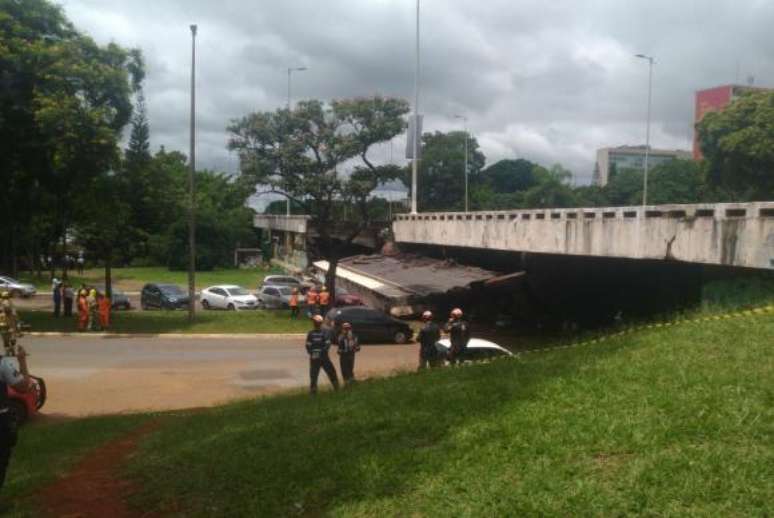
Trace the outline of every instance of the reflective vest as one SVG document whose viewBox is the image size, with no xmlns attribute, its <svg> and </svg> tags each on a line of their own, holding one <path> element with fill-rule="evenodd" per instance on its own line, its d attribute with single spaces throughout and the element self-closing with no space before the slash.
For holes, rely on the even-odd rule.
<svg viewBox="0 0 774 518">
<path fill-rule="evenodd" d="M 329 292 L 325 291 L 324 291 L 319 294 L 319 303 L 326 306 L 329 304 L 330 300 L 330 296 Z"/>
</svg>

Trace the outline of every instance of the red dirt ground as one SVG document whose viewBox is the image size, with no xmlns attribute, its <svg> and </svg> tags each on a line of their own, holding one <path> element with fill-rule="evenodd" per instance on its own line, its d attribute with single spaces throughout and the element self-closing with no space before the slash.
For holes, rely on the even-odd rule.
<svg viewBox="0 0 774 518">
<path fill-rule="evenodd" d="M 141 426 L 124 436 L 100 446 L 85 457 L 68 473 L 39 494 L 43 515 L 72 518 L 132 518 L 158 516 L 155 512 L 139 512 L 130 508 L 125 500 L 134 493 L 137 488 L 131 482 L 122 477 L 120 469 L 135 449 L 139 440 L 151 432 L 160 424 L 156 420 Z"/>
</svg>

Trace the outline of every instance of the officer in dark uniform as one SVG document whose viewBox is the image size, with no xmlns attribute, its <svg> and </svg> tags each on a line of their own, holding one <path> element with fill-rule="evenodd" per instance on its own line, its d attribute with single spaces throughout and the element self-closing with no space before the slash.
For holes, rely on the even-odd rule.
<svg viewBox="0 0 774 518">
<path fill-rule="evenodd" d="M 349 385 L 355 382 L 354 370 L 355 358 L 355 354 L 360 351 L 360 346 L 358 338 L 352 331 L 352 327 L 350 323 L 346 322 L 342 324 L 342 331 L 338 339 L 338 351 L 340 362 L 340 368 L 345 385 Z"/>
<path fill-rule="evenodd" d="M 10 457 L 17 440 L 16 420 L 10 410 L 7 390 L 9 385 L 19 392 L 27 392 L 32 387 L 29 377 L 20 373 L 10 357 L 0 356 L 0 490 L 3 486 Z M 21 362 L 27 354 L 20 345 L 17 355 Z"/>
<path fill-rule="evenodd" d="M 432 321 L 433 315 L 430 311 L 425 311 L 422 315 L 422 319 L 424 323 L 423 327 L 419 332 L 418 338 L 420 343 L 419 358 L 419 370 L 431 367 L 435 367 L 439 365 L 440 359 L 436 344 L 440 338 L 440 327 Z"/>
<path fill-rule="evenodd" d="M 463 313 L 461 309 L 456 308 L 451 311 L 451 317 L 446 326 L 446 331 L 449 333 L 451 346 L 448 355 L 448 359 L 451 364 L 462 363 L 470 336 L 469 323 L 462 319 Z"/>
<path fill-rule="evenodd" d="M 329 331 L 322 329 L 323 316 L 318 315 L 314 315 L 312 319 L 315 328 L 307 334 L 306 349 L 310 358 L 310 390 L 312 394 L 317 394 L 317 384 L 320 368 L 324 370 L 335 390 L 338 390 L 338 379 L 336 371 L 328 355 L 331 344 L 331 336 Z"/>
</svg>

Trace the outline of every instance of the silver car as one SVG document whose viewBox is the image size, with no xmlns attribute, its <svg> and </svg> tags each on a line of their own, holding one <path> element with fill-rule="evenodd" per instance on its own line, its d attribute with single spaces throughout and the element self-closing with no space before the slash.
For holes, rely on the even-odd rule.
<svg viewBox="0 0 774 518">
<path fill-rule="evenodd" d="M 257 291 L 258 305 L 259 308 L 274 309 L 279 309 L 288 308 L 293 288 L 288 286 L 270 285 L 264 285 Z M 304 299 L 299 291 L 298 300 L 300 306 Z"/>
<path fill-rule="evenodd" d="M 13 296 L 31 297 L 36 294 L 36 289 L 32 284 L 22 283 L 10 277 L 4 276 L 0 276 L 0 292 L 7 291 Z"/>
</svg>

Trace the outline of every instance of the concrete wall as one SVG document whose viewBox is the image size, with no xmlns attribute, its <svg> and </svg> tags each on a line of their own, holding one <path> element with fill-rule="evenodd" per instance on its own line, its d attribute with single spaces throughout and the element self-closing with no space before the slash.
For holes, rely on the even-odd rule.
<svg viewBox="0 0 774 518">
<path fill-rule="evenodd" d="M 671 260 L 766 269 L 774 269 L 774 202 L 759 203 L 676 205 L 583 209 L 551 209 L 458 213 L 421 213 L 417 215 L 398 215 L 392 223 L 396 242 L 568 255 Z"/>
<path fill-rule="evenodd" d="M 257 228 L 305 234 L 307 231 L 307 223 L 310 217 L 301 215 L 297 216 L 273 215 L 254 215 L 254 226 Z"/>
</svg>

